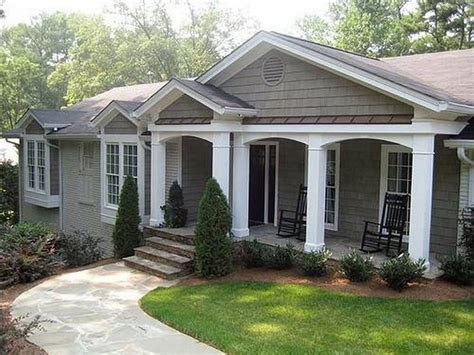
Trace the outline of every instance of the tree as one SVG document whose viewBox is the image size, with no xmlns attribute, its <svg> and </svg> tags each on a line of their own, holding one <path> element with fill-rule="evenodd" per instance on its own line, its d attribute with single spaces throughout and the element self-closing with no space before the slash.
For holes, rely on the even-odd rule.
<svg viewBox="0 0 474 355">
<path fill-rule="evenodd" d="M 0 224 L 10 224 L 12 225 L 18 223 L 18 166 L 9 161 L 4 161 L 0 163 Z"/>
<path fill-rule="evenodd" d="M 474 15 L 474 7 L 472 1 L 466 0 L 418 0 L 418 6 L 415 12 L 410 15 L 411 32 L 414 39 L 413 44 L 413 52 L 418 53 L 433 52 L 467 48 L 472 48 L 474 45 L 474 23 L 473 19 Z"/>
<path fill-rule="evenodd" d="M 120 195 L 119 204 L 117 213 L 115 226 L 112 237 L 114 246 L 114 256 L 117 258 L 121 258 L 129 256 L 134 253 L 134 248 L 139 246 L 141 240 L 139 226 L 141 220 L 139 214 L 139 202 L 137 185 L 133 177 L 127 176 L 124 181 Z"/>
<path fill-rule="evenodd" d="M 334 39 L 333 36 L 334 36 L 333 29 L 330 23 L 321 17 L 317 15 L 307 15 L 296 21 L 296 25 L 302 37 L 309 40 L 322 44 L 332 45 Z"/>
<path fill-rule="evenodd" d="M 184 208 L 184 201 L 182 188 L 180 186 L 177 181 L 174 181 L 169 189 L 168 198 L 165 206 L 160 207 L 164 212 L 165 226 L 171 228 L 177 228 L 184 227 L 186 223 L 187 217 L 187 209 Z"/>
<path fill-rule="evenodd" d="M 195 232 L 196 260 L 196 272 L 202 276 L 207 277 L 218 277 L 228 274 L 232 269 L 232 243 L 229 236 L 231 221 L 230 209 L 227 200 L 218 183 L 214 178 L 210 178 L 207 182 L 198 210 L 198 220 Z"/>
</svg>

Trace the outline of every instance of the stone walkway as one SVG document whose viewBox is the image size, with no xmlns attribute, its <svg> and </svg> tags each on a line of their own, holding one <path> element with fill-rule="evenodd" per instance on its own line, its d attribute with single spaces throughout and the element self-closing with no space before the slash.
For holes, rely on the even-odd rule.
<svg viewBox="0 0 474 355">
<path fill-rule="evenodd" d="M 29 318 L 38 315 L 51 322 L 43 323 L 44 330 L 37 332 L 28 339 L 41 347 L 50 354 L 141 354 L 220 354 L 217 350 L 175 330 L 145 314 L 138 306 L 138 301 L 144 294 L 157 287 L 170 287 L 177 281 L 167 281 L 127 268 L 120 262 L 86 270 L 59 275 L 48 280 L 20 295 L 12 304 L 12 315 L 16 316 L 29 314 Z"/>
</svg>

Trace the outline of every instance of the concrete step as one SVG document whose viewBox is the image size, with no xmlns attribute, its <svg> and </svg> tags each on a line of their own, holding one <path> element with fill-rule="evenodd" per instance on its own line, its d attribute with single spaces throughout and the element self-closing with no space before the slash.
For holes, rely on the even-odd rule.
<svg viewBox="0 0 474 355">
<path fill-rule="evenodd" d="M 166 252 L 175 254 L 193 259 L 195 254 L 195 247 L 191 245 L 184 244 L 179 242 L 158 237 L 151 237 L 145 239 L 145 245 L 156 249 L 166 251 Z"/>
<path fill-rule="evenodd" d="M 194 245 L 194 235 L 183 235 L 172 233 L 169 229 L 165 230 L 161 228 L 157 228 L 149 226 L 145 226 L 144 229 L 144 236 L 145 238 L 154 237 L 159 237 L 165 239 L 172 240 L 183 243 L 189 245 Z"/>
<path fill-rule="evenodd" d="M 136 256 L 131 256 L 123 259 L 126 266 L 164 279 L 170 280 L 189 275 L 193 271 L 186 269 L 182 269 L 176 268 L 172 266 L 159 263 L 146 259 Z"/>
<path fill-rule="evenodd" d="M 192 269 L 193 265 L 193 260 L 190 258 L 185 256 L 179 255 L 162 250 L 157 249 L 149 246 L 142 246 L 135 249 L 135 256 L 139 257 L 160 263 L 168 265 L 181 269 Z"/>
</svg>

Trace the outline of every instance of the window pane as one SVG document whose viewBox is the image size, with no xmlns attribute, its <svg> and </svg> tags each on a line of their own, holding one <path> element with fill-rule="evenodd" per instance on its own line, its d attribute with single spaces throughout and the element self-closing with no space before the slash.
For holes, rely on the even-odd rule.
<svg viewBox="0 0 474 355">
<path fill-rule="evenodd" d="M 45 143 L 43 142 L 37 142 L 37 157 L 38 185 L 38 189 L 44 191 L 45 189 Z"/>
<path fill-rule="evenodd" d="M 107 199 L 107 203 L 113 205 L 118 205 L 119 201 L 119 144 L 107 144 L 106 149 L 106 165 Z"/>
<path fill-rule="evenodd" d="M 35 188 L 35 142 L 33 141 L 28 141 L 27 144 L 27 155 L 28 177 L 28 184 L 29 188 Z"/>
<path fill-rule="evenodd" d="M 138 172 L 138 167 L 137 169 L 138 164 L 137 147 L 137 145 L 124 145 L 124 151 L 123 149 L 124 159 L 124 177 L 127 176 L 131 176 L 135 178 L 135 180 L 137 180 Z"/>
<path fill-rule="evenodd" d="M 335 224 L 336 194 L 336 171 L 337 167 L 336 160 L 336 150 L 332 149 L 327 151 L 327 160 L 326 183 L 326 190 L 325 213 L 325 223 L 330 224 Z"/>
</svg>

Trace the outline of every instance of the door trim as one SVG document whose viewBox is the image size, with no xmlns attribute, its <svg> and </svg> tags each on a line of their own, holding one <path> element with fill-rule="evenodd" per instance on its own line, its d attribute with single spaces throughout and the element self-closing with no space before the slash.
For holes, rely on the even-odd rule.
<svg viewBox="0 0 474 355">
<path fill-rule="evenodd" d="M 264 224 L 268 224 L 268 217 L 269 213 L 268 209 L 269 185 L 269 163 L 270 151 L 269 146 L 275 146 L 275 177 L 274 216 L 274 220 L 273 225 L 277 227 L 278 205 L 278 193 L 279 187 L 278 183 L 279 179 L 279 141 L 264 141 L 260 142 L 251 143 L 250 145 L 261 146 L 265 146 L 265 170 L 264 193 Z"/>
</svg>

